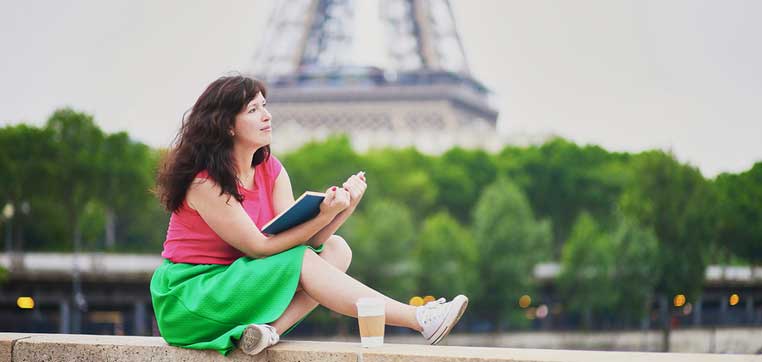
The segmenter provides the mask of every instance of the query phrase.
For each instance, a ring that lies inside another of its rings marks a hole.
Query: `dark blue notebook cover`
[[[262,229],[263,232],[272,235],[289,229],[305,222],[317,216],[320,210],[320,205],[325,197],[323,193],[312,192],[308,191],[301,195],[292,206],[269,222]]]

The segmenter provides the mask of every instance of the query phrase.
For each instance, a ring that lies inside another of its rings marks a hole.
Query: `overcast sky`
[[[581,143],[595,143],[612,150],[637,151],[653,148],[670,149],[682,160],[698,166],[708,177],[724,171],[741,172],[762,158],[762,21],[762,0],[671,0],[481,1],[454,0],[452,4],[473,74],[495,92],[501,132],[517,135],[557,134]],[[24,122],[41,125],[55,108],[67,105],[94,114],[99,125],[108,132],[125,130],[137,139],[154,146],[169,146],[184,112],[209,82],[231,70],[249,71],[272,2],[264,1],[56,1],[19,2],[2,0],[0,10],[0,124]]]

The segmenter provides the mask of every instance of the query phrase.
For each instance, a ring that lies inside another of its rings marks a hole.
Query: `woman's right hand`
[[[343,188],[338,188],[334,186],[330,188],[325,192],[326,196],[320,206],[320,213],[328,216],[332,219],[338,214],[350,205],[350,195],[348,191]]]

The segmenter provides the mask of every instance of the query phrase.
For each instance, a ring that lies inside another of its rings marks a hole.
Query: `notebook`
[[[273,235],[289,229],[305,222],[313,218],[319,214],[320,210],[320,205],[325,197],[325,193],[306,191],[299,197],[293,205],[270,221],[263,227],[262,232]]]

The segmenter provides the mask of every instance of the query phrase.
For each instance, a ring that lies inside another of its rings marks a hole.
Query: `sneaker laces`
[[[442,304],[446,303],[446,299],[442,297],[437,300],[426,303],[425,307],[433,307],[437,304]]]
[[[440,298],[440,299],[426,303],[425,305],[421,307],[421,322],[424,324],[428,324],[432,322],[434,318],[440,314],[440,311],[446,302],[446,298]]]

